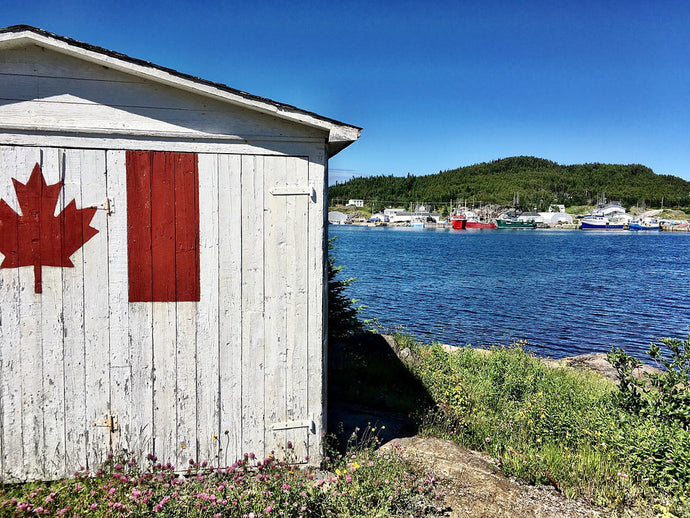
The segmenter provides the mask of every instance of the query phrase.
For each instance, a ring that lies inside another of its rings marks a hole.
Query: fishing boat
[[[630,221],[631,217],[626,212],[619,202],[615,202],[603,203],[604,200],[602,196],[602,202],[594,210],[591,214],[586,214],[581,221],[581,230],[623,230]]]
[[[502,215],[501,217],[496,220],[496,224],[497,228],[502,229],[533,229],[537,227],[537,223],[532,220],[526,221],[522,221],[515,217],[511,217],[506,215]]]
[[[586,215],[581,221],[581,230],[623,230],[626,224],[625,220],[614,217],[595,215]]]
[[[455,214],[450,217],[451,224],[453,229],[459,230],[463,230],[466,228],[466,224],[467,220],[464,214]]]
[[[482,220],[474,211],[469,210],[464,212],[466,220],[465,229],[491,229],[496,228],[496,224],[493,222],[487,222]]]
[[[633,220],[629,225],[629,230],[634,231],[660,231],[660,225],[658,221],[652,218],[645,218],[643,219]]]

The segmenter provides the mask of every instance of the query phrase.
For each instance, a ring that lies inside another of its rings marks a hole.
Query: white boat
[[[623,230],[626,223],[624,220],[614,217],[605,216],[587,215],[581,221],[581,230]]]
[[[601,204],[596,207],[591,214],[585,215],[581,222],[581,226],[582,230],[623,230],[629,222],[631,218],[626,212],[619,202],[611,202],[607,204]]]

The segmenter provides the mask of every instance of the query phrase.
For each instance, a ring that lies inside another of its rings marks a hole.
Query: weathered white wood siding
[[[33,267],[0,269],[0,475],[4,480],[57,477],[71,474],[75,468],[97,466],[109,451],[123,448],[142,456],[149,452],[182,467],[189,458],[229,464],[246,451],[264,456],[274,449],[279,455],[291,441],[298,456],[318,457],[323,420],[323,393],[324,221],[322,199],[325,190],[323,146],[312,146],[311,155],[296,156],[201,153],[199,159],[200,260],[201,291],[200,302],[156,303],[128,303],[127,252],[127,204],[124,150],[13,146],[0,146],[0,197],[19,212],[11,177],[26,182],[35,162],[41,165],[48,184],[64,179],[64,188],[56,214],[74,198],[78,207],[99,206],[91,225],[100,232],[72,256],[75,268],[43,267],[43,294],[33,293]]]

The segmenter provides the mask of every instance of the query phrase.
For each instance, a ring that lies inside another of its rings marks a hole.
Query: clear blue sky
[[[380,1],[333,2],[147,1],[1,0],[0,26],[27,24],[133,56],[331,117],[364,128],[361,139],[331,160],[331,180],[374,174],[425,174],[515,155],[533,155],[565,164],[593,162],[646,164],[659,174],[671,174],[690,179],[690,1],[593,0],[563,1]]]

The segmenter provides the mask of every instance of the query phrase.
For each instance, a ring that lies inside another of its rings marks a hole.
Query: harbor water
[[[425,342],[435,341],[458,346],[469,344],[477,346],[507,345],[515,341],[525,341],[541,355],[555,358],[591,352],[607,352],[612,346],[623,347],[631,354],[644,358],[650,343],[664,337],[687,338],[690,324],[690,233],[527,230],[464,230],[347,226],[329,226],[329,237],[337,236],[332,253],[343,268],[342,276],[356,278],[348,293],[363,306],[362,318],[377,320],[386,329],[403,329]]]

